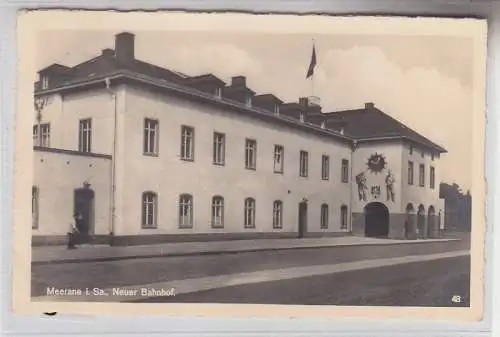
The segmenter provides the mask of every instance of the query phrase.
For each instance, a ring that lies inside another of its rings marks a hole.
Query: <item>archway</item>
[[[433,206],[431,205],[428,210],[427,233],[427,237],[436,237],[437,235],[436,221],[435,210]]]
[[[426,236],[425,219],[425,207],[421,204],[420,206],[419,204],[417,215],[417,221],[418,235],[420,238],[424,238]]]
[[[366,205],[364,209],[365,213],[365,236],[370,237],[387,237],[389,233],[389,212],[387,207],[383,204],[379,202],[373,202]]]
[[[415,211],[414,207],[412,203],[408,203],[406,207],[406,215],[404,231],[405,231],[405,238],[410,239],[414,238],[415,236],[415,226],[414,222],[415,218]]]

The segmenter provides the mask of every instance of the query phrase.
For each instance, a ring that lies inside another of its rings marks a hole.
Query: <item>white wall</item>
[[[433,161],[431,155],[428,151],[424,153],[424,157],[421,156],[422,149],[415,147],[413,149],[413,154],[410,154],[409,146],[405,145],[403,152],[402,160],[403,170],[403,210],[405,210],[408,203],[412,203],[416,213],[420,203],[424,206],[427,214],[429,206],[433,205],[437,216],[441,203],[442,203],[439,198],[439,185],[441,181],[439,166],[440,159],[435,155]],[[407,171],[408,165],[408,161],[414,161],[414,174],[413,185],[408,185],[408,176]],[[419,168],[420,164],[425,164],[425,186],[419,186]],[[435,169],[435,185],[434,189],[430,188],[430,168],[432,165]],[[444,204],[442,208],[444,211]]]
[[[50,147],[55,148],[74,150],[78,150],[79,124],[80,119],[92,118],[92,153],[111,154],[112,142],[113,108],[114,105],[112,96],[104,89],[98,89],[62,95],[56,94],[49,96],[48,102],[42,112],[42,118],[41,123],[50,123],[51,132],[50,137]],[[32,123],[36,124],[36,118],[34,118]]]
[[[91,183],[90,188],[94,190],[95,196],[94,214],[95,224],[95,234],[109,234],[109,216],[110,186],[109,181],[110,163],[109,159],[42,151],[34,151],[34,174],[33,185],[39,188],[39,216],[38,229],[33,229],[33,235],[65,235],[68,231],[70,223],[73,219],[74,205],[74,190],[83,187],[84,182]]]
[[[401,183],[402,183],[401,168],[402,145],[399,143],[390,143],[368,144],[362,144],[359,145],[353,154],[353,182],[352,184],[353,212],[362,213],[366,205],[371,202],[380,202],[387,206],[390,213],[397,213],[401,212]],[[368,168],[367,163],[369,158],[376,153],[385,156],[387,164],[386,168],[380,173],[376,174],[371,172]],[[358,187],[355,181],[356,175],[364,171],[367,181],[366,201],[359,200],[358,195]],[[395,202],[387,201],[386,186],[385,179],[390,169],[395,179],[394,187],[395,197]],[[380,196],[376,199],[371,193],[372,186],[380,186]]]
[[[309,232],[320,232],[320,205],[324,202],[329,204],[330,218],[328,231],[340,232],[340,208],[342,204],[350,205],[350,184],[340,183],[342,158],[350,160],[351,146],[275,125],[271,128],[263,122],[211,107],[164,95],[155,94],[139,89],[127,87],[125,92],[120,94],[119,104],[126,104],[120,107],[118,147],[117,156],[117,196],[122,199],[117,200],[117,234],[202,233],[272,231],[272,208],[274,200],[282,200],[284,205],[283,232],[297,231],[298,204],[305,196],[309,201],[308,214]],[[159,199],[159,229],[141,229],[141,193],[147,190],[157,191]],[[146,117],[160,119],[159,157],[143,156],[143,124]],[[188,192],[194,196],[194,229],[178,229],[178,195]],[[195,162],[180,160],[180,140],[181,124],[195,127]],[[215,194],[225,196],[225,229],[212,229],[210,225],[211,199]],[[226,166],[216,166],[212,164],[212,144],[214,131],[226,133]],[[257,139],[257,171],[252,171],[244,169],[244,142],[247,137]],[[244,197],[256,198],[256,229],[244,229],[243,223]],[[273,159],[274,143],[285,147],[285,162],[283,175],[273,173]],[[299,150],[309,151],[309,178],[299,178]],[[330,155],[330,181],[321,181],[321,154]]]

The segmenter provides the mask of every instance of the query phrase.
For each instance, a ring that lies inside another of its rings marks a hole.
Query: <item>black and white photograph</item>
[[[486,25],[482,20],[306,17],[241,14],[165,14],[165,26],[126,19],[126,13],[102,13],[111,17],[87,21],[67,11],[67,29],[60,23],[37,24],[29,32],[21,59],[29,65],[19,71],[29,79],[18,118],[24,125],[17,131],[27,165],[16,164],[17,179],[23,181],[16,208],[28,220],[28,191],[31,186],[31,227],[23,220],[17,237],[18,251],[29,251],[23,272],[31,303],[116,303],[115,309],[127,304],[231,304],[234,311],[241,305],[320,307],[445,308],[481,311],[482,297],[472,295],[481,284],[484,225],[484,76]]]

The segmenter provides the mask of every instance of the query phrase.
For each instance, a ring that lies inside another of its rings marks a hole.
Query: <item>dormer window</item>
[[[324,120],[322,123],[321,121],[321,128],[323,129],[327,128],[326,127]]]
[[[222,88],[220,87],[216,87],[214,93],[215,97],[220,98],[221,98],[222,94]]]
[[[251,107],[252,105],[252,98],[251,96],[247,96],[246,99],[245,103],[247,107]]]
[[[42,76],[41,81],[41,88],[44,89],[48,89],[49,85],[49,80],[48,76]]]
[[[300,112],[300,122],[304,122],[304,112]]]
[[[277,104],[275,104],[274,109],[274,113],[277,115],[279,115],[279,105]]]

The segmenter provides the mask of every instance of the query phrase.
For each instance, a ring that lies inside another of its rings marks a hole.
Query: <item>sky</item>
[[[333,35],[279,34],[206,32],[130,31],[136,35],[135,42],[136,58],[189,75],[213,73],[229,83],[231,76],[243,75],[247,77],[247,85],[258,93],[272,93],[286,101],[297,101],[299,97],[312,95],[320,97],[323,111],[330,111],[363,107],[365,102],[373,102],[380,109],[448,150],[441,158],[440,170],[443,182],[459,184],[464,190],[470,189],[472,183],[470,158],[472,154],[473,68],[473,40],[465,37],[404,35]],[[38,70],[55,62],[71,66],[98,55],[103,48],[114,48],[114,35],[120,31],[44,31],[37,59]],[[313,41],[316,47],[317,64],[313,81],[305,79],[311,56]]]

